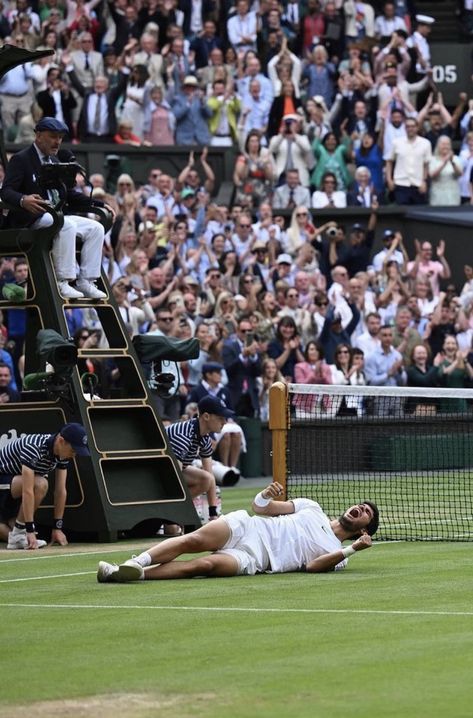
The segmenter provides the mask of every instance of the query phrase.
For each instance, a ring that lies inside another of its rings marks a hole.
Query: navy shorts
[[[14,475],[8,475],[0,474],[0,522],[4,523],[13,518],[15,518],[19,510],[21,503],[21,498],[16,499],[12,497],[10,488]]]

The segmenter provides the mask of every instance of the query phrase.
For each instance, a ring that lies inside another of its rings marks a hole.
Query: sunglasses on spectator
[[[80,335],[79,339],[82,340],[86,340],[91,336],[88,334],[82,334],[84,335]]]
[[[212,279],[218,279],[222,276],[221,275],[220,273],[216,273],[209,275],[209,278]]]
[[[302,213],[298,213],[297,212],[296,217],[307,217],[308,215],[308,213],[306,212],[300,212]]]
[[[299,296],[299,294],[297,293],[291,293],[293,294],[288,294],[287,297],[290,298],[298,298]]]
[[[342,349],[342,350],[337,351],[337,354],[347,354],[350,352],[346,349]]]
[[[242,228],[246,229],[251,227],[251,224],[239,224],[240,228]]]
[[[173,321],[173,318],[171,317],[157,317],[158,321],[171,322]]]

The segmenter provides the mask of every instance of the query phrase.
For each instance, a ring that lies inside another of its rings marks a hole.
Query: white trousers
[[[104,239],[104,227],[95,220],[80,216],[69,215],[64,217],[64,225],[53,240],[53,261],[58,281],[76,279],[77,274],[76,251],[76,235],[80,234],[82,238],[82,243],[79,272],[81,276],[87,279],[96,279],[100,276],[101,270],[102,250]],[[46,213],[35,221],[31,228],[36,229],[53,225],[52,214]]]

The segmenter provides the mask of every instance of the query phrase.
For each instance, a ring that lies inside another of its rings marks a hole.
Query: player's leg
[[[153,566],[145,570],[144,575],[144,580],[160,580],[184,578],[190,578],[199,576],[216,577],[229,577],[238,575],[239,569],[239,563],[233,556],[221,554],[211,554],[213,555],[198,558],[187,561],[174,561],[157,566]]]
[[[146,552],[151,558],[151,564],[163,563],[171,561],[183,554],[188,553],[198,553],[208,551],[215,551],[221,548],[226,544],[230,537],[230,530],[225,520],[221,518],[218,520],[207,524],[193,532],[182,536],[168,539],[156,545]]]
[[[221,518],[202,527],[196,531],[182,536],[167,539],[148,550],[118,566],[103,561],[99,562],[97,577],[98,582],[125,582],[139,580],[143,578],[145,568],[160,564],[164,565],[172,562],[182,554],[215,551],[221,548],[229,541],[231,534],[230,528],[224,519]],[[163,575],[163,578],[176,578],[184,576],[175,575],[172,568],[169,574]],[[208,575],[206,574],[194,574],[189,575]]]

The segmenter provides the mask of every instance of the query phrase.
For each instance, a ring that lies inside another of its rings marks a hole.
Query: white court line
[[[113,610],[155,610],[217,612],[246,613],[290,613],[313,614],[358,614],[422,616],[447,616],[458,617],[473,616],[473,611],[435,611],[359,609],[328,609],[322,608],[318,609],[278,608],[231,607],[183,606],[155,605],[151,606],[141,605],[98,605],[76,604],[52,604],[0,603],[0,608],[25,608],[58,609]]]
[[[85,572],[65,573],[54,575],[44,575],[33,577],[28,577],[8,579],[1,579],[0,584],[31,581],[37,580],[54,579],[58,578],[79,576],[86,575],[96,574],[96,571],[83,571]]]
[[[77,556],[102,555],[116,553],[124,553],[129,551],[122,547],[120,548],[105,550],[101,549],[99,550],[79,552],[63,553],[64,552],[45,555],[30,555],[34,552],[27,550],[22,550],[26,555],[5,559],[0,559],[0,567],[4,563],[19,561],[42,560],[46,559],[67,558]],[[143,547],[135,548],[137,547],[129,547],[130,552],[145,550]],[[46,550],[46,546],[44,549],[39,549],[41,552]]]

